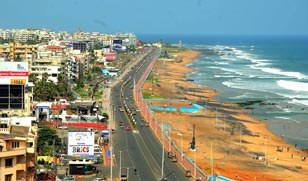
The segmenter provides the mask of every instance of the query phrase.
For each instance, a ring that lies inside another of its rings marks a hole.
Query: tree
[[[109,115],[105,112],[101,115],[106,118],[107,121],[109,119]]]
[[[30,73],[29,78],[29,82],[33,82],[35,84],[37,81],[38,80],[35,74],[34,73]]]
[[[45,126],[38,130],[38,148],[40,152],[40,155],[45,156],[50,156],[52,152],[53,148],[57,153],[62,147],[61,140],[56,133],[56,130],[48,126]]]

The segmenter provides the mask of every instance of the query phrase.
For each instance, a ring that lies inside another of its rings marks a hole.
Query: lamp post
[[[110,180],[112,180],[112,176],[113,172],[112,168],[113,166],[113,155],[112,148],[113,150],[112,145],[112,133],[111,124],[111,120],[108,125],[109,125],[109,129],[110,141],[110,153],[111,157],[110,172]],[[112,109],[113,116],[112,119],[114,119],[115,109],[114,111],[115,104],[113,104]]]
[[[121,153],[122,151],[120,149],[120,157],[119,170],[119,180],[121,180]]]
[[[163,113],[164,115],[162,122],[162,164],[161,177],[163,180],[164,176],[164,138],[165,140],[164,136],[165,138],[164,133],[164,126],[165,116],[166,112]],[[167,107],[165,106],[164,106],[165,108]]]
[[[211,136],[211,153],[210,151],[211,157],[211,176],[215,175],[214,174],[213,163],[213,157],[212,146],[213,148],[212,144],[213,140],[213,136]]]
[[[264,149],[265,157],[264,162],[265,160],[265,167],[267,164],[267,159],[266,161],[267,157],[266,159],[267,155],[266,141],[266,137],[264,137],[264,145],[265,143],[264,147],[265,145]]]
[[[183,143],[182,139],[183,141],[182,137],[183,138],[183,134],[180,132],[179,131],[178,136],[180,136],[181,138],[180,144],[181,154],[181,160],[183,163]]]

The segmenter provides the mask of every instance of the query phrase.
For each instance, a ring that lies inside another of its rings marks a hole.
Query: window
[[[19,142],[17,141],[13,141],[12,144],[12,148],[19,148]]]
[[[27,142],[27,147],[29,148],[33,147],[33,142]]]
[[[5,181],[12,181],[12,176],[14,175],[10,174],[9,175],[5,175]]]
[[[0,128],[8,128],[7,124],[5,123],[1,123],[0,126]]]
[[[12,167],[13,165],[13,158],[8,158],[10,159],[5,159],[5,167]]]

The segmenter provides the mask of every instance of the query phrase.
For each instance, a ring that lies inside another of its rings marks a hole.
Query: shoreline
[[[304,170],[307,171],[307,166],[306,162],[300,162],[301,156],[306,154],[291,145],[287,144],[282,138],[276,135],[268,129],[268,124],[260,120],[255,119],[246,114],[242,108],[230,103],[219,102],[214,98],[220,93],[214,90],[196,85],[193,82],[185,81],[187,74],[196,71],[186,66],[200,56],[203,52],[192,50],[188,50],[177,54],[183,56],[183,62],[178,63],[172,62],[160,62],[155,66],[156,74],[162,86],[163,87],[154,89],[154,94],[173,99],[176,98],[186,99],[195,102],[202,100],[209,102],[206,106],[206,111],[200,113],[200,115],[183,113],[170,113],[170,121],[167,117],[167,124],[172,125],[171,137],[178,146],[183,140],[183,149],[185,154],[193,158],[193,153],[185,148],[191,142],[192,125],[196,124],[196,146],[197,144],[196,161],[197,165],[208,174],[211,165],[209,156],[211,151],[209,148],[209,143],[214,144],[212,149],[214,164],[214,173],[222,175],[235,180],[253,180],[255,176],[260,180],[286,179],[286,175],[292,180],[300,178],[307,179],[308,175],[303,174]],[[155,112],[156,117],[161,120],[163,116],[161,112]],[[277,147],[285,148],[283,152],[277,151]],[[181,85],[184,89],[177,89],[175,85]],[[151,88],[145,83],[145,90]],[[179,132],[183,133],[183,137],[177,136]],[[295,168],[301,164],[301,169]],[[257,157],[262,160],[253,159]]]

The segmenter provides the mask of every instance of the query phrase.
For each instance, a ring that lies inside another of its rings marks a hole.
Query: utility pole
[[[264,137],[265,149],[264,147],[265,151],[264,149],[265,157],[265,161],[264,159],[265,163],[265,167],[267,164],[267,160],[266,162],[267,157],[266,159],[267,154],[266,143],[266,137]]]
[[[215,175],[214,174],[213,163],[213,155],[212,148],[213,146],[212,145],[213,137],[211,137],[211,176]]]
[[[112,140],[112,135],[111,120],[108,125],[109,125],[109,129],[110,141],[110,153],[111,157],[110,172],[110,180],[112,180],[112,179],[113,175],[112,177],[113,171],[112,169],[113,165],[113,155]],[[112,119],[115,119],[114,114],[115,116],[115,109],[114,111],[115,104],[113,104],[112,109],[113,116]]]
[[[194,178],[196,178],[196,149],[194,152]]]
[[[163,180],[164,176],[164,141],[165,137],[164,132],[164,126],[165,116],[166,112],[164,112],[164,117],[162,123],[162,138],[163,136],[162,145],[162,164],[161,177]]]
[[[169,112],[170,119],[169,134],[169,140],[170,138],[169,143],[169,150],[171,153],[171,140],[172,142],[171,135],[171,127],[172,123],[171,112],[171,95],[169,98],[170,105],[169,109],[170,113]]]
[[[242,143],[241,134],[241,123],[240,125],[240,147]]]
[[[120,158],[119,171],[119,180],[121,180],[121,150],[120,152]]]

